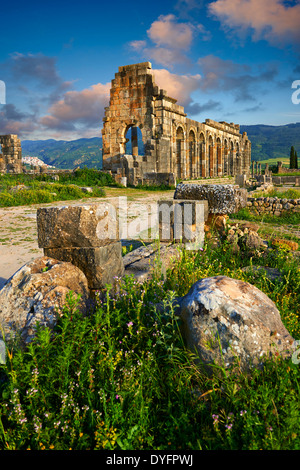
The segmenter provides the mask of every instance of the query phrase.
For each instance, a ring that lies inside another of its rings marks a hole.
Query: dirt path
[[[127,191],[111,188],[106,190],[106,198],[95,198],[73,201],[65,201],[48,204],[4,208],[0,208],[0,290],[6,281],[19,269],[25,264],[38,257],[43,255],[43,250],[38,247],[37,236],[36,215],[38,207],[77,205],[85,203],[89,204],[95,202],[99,202],[106,200],[117,203],[120,195],[127,197],[128,203],[133,201],[136,203],[151,203],[161,199],[169,199],[173,197],[174,191],[155,192],[135,191],[129,190]]]

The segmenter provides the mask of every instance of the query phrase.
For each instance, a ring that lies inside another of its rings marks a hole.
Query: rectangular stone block
[[[88,281],[89,288],[95,290],[104,288],[106,284],[112,284],[115,276],[120,277],[124,274],[124,267],[122,255],[122,249],[121,242],[119,241],[100,247],[76,248],[44,248],[44,255],[61,261],[69,262],[80,269],[85,275]]]
[[[224,214],[235,213],[242,208],[247,206],[247,190],[243,188],[237,188],[233,185],[209,184],[185,183],[181,183],[177,185],[174,195],[174,199],[185,200],[206,200],[208,203],[208,207],[209,213],[220,214]]]
[[[204,224],[208,214],[208,206],[207,201],[166,200],[158,202],[158,212],[159,234],[160,241],[181,241],[185,243],[197,243],[202,246],[204,239]]]
[[[87,247],[99,247],[104,246],[112,242],[119,240],[119,232],[117,212],[114,206],[107,202],[102,202],[97,204],[91,204],[76,206],[52,207],[47,207],[39,208],[37,212],[38,244],[40,248],[64,248]]]

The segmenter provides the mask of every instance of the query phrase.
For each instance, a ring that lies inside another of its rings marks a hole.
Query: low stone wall
[[[300,184],[300,176],[272,176],[272,182],[275,184],[294,184],[295,186],[299,186]],[[299,173],[299,170],[298,171]]]
[[[252,211],[259,214],[272,214],[276,216],[280,216],[284,212],[288,211],[295,212],[300,212],[300,199],[290,199],[274,197],[261,197],[257,198],[251,197],[247,197],[247,207]]]

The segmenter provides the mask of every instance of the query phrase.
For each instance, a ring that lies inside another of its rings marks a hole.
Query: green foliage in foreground
[[[260,197],[274,197],[290,199],[300,199],[300,190],[291,188],[290,188],[286,190],[280,190],[274,189],[270,191],[266,192],[262,191],[258,191],[253,194],[253,197],[257,198]]]
[[[73,200],[94,197],[101,197],[105,196],[104,186],[117,186],[111,175],[96,170],[84,168],[73,172],[59,175],[59,182],[54,183],[51,175],[44,174],[38,175],[25,174],[15,175],[2,175],[0,178],[0,207],[8,207],[33,204],[50,203],[56,201]],[[94,191],[91,193],[85,192],[80,188],[85,186],[92,187]],[[19,185],[24,185],[24,189],[15,189]]]
[[[120,282],[120,293],[114,298],[98,301],[95,311],[84,318],[76,310],[76,298],[71,296],[59,319],[52,339],[48,330],[39,329],[36,339],[25,352],[16,348],[7,350],[7,363],[0,368],[0,449],[131,449],[171,449],[300,449],[300,366],[289,360],[283,361],[278,358],[267,362],[264,371],[254,370],[249,374],[239,373],[238,368],[230,372],[219,368],[217,374],[209,375],[195,365],[193,353],[187,351],[181,338],[179,321],[170,305],[174,295],[184,296],[195,281],[203,277],[222,274],[252,282],[275,301],[281,313],[283,322],[296,339],[300,337],[299,309],[300,305],[300,275],[298,266],[288,256],[286,252],[272,252],[264,259],[235,256],[226,244],[217,249],[192,252],[182,251],[181,259],[163,282],[159,276],[141,286],[130,277]],[[253,279],[242,272],[241,268],[252,263],[279,267],[284,275],[284,282],[271,282],[263,275]],[[160,314],[155,307],[156,302],[163,302],[165,307]]]

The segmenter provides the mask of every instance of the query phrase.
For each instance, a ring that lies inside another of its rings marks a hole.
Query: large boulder
[[[182,331],[188,347],[192,350],[197,352],[201,362],[207,366],[214,364],[227,368],[237,362],[242,370],[248,370],[252,367],[262,367],[265,358],[280,354],[283,357],[289,357],[294,344],[294,340],[283,325],[281,319],[280,314],[273,301],[266,295],[254,286],[248,283],[223,276],[217,276],[200,280],[193,285],[187,295],[180,300],[180,316],[183,322]]]
[[[211,184],[181,183],[175,188],[174,199],[193,200],[204,200],[208,201],[208,209],[210,213],[217,214],[225,214],[236,213],[242,208],[247,206],[247,189],[239,188],[233,185]]]
[[[12,339],[16,337],[20,339],[21,346],[25,345],[31,341],[35,334],[35,329],[38,322],[43,327],[54,328],[57,318],[65,303],[67,294],[73,292],[82,296],[79,306],[84,314],[88,304],[89,291],[87,279],[81,270],[69,263],[59,261],[46,257],[40,257],[25,265],[12,276],[6,283],[0,292],[0,324],[4,332],[6,340]]]

